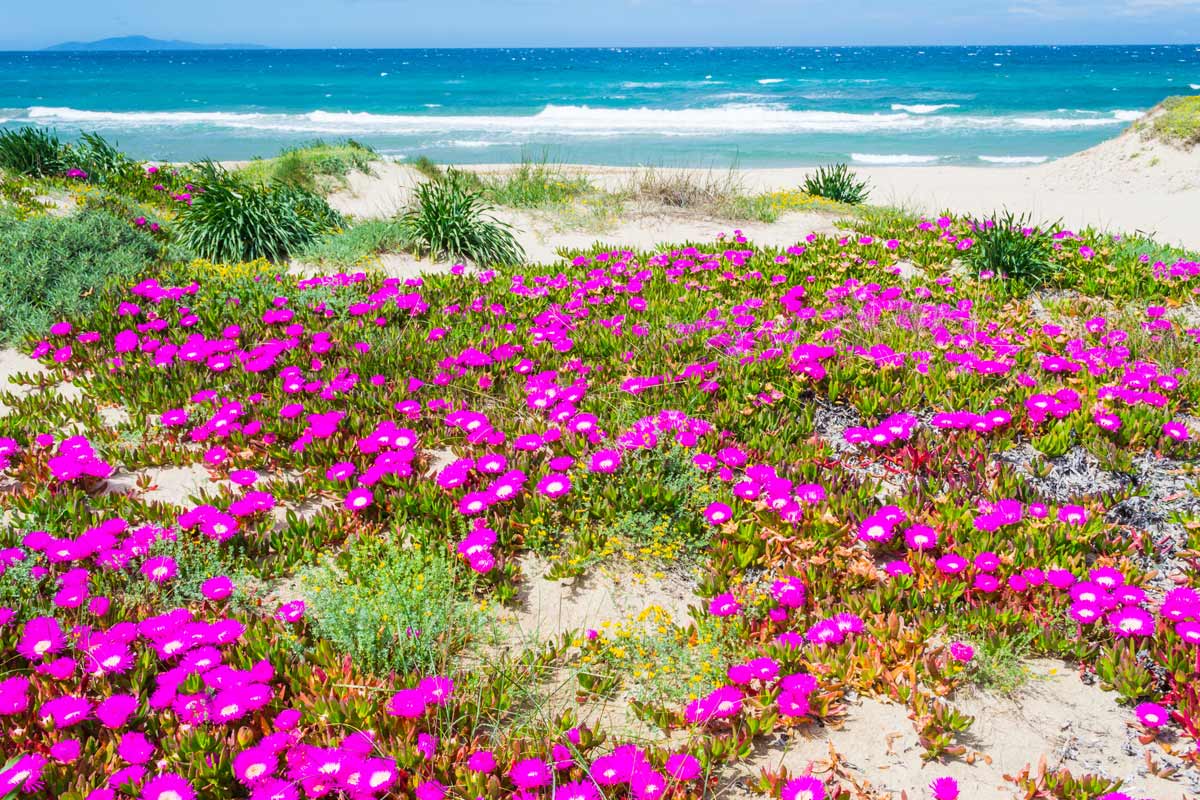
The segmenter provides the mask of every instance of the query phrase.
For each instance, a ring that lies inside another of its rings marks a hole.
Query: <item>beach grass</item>
[[[246,180],[266,184],[285,184],[311,191],[327,190],[344,184],[345,177],[354,171],[370,174],[372,163],[379,160],[379,156],[373,149],[354,140],[349,139],[339,142],[329,143],[319,140],[297,147],[284,149],[277,157],[266,159],[256,159],[239,169],[238,173]]]
[[[333,268],[349,268],[368,264],[383,253],[402,251],[409,246],[410,240],[402,224],[395,220],[364,220],[350,223],[347,227],[326,233],[295,254],[295,258],[304,263]]]

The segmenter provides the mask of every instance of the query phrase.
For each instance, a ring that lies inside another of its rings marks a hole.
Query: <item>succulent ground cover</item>
[[[474,268],[402,281],[367,271],[300,278],[268,263],[163,262],[28,341],[43,369],[15,376],[0,426],[5,522],[0,549],[0,797],[290,800],[294,798],[689,798],[727,793],[726,772],[779,740],[801,740],[845,722],[855,698],[874,698],[904,710],[928,767],[929,798],[960,796],[948,765],[978,761],[963,695],[972,684],[1012,688],[1024,659],[1059,658],[1117,698],[1150,771],[1194,792],[1200,721],[1200,527],[1195,522],[1197,292],[1200,261],[1149,242],[1013,219],[911,218],[899,214],[864,217],[842,236],[815,235],[786,249],[760,248],[738,235],[643,253],[600,244],[553,264]],[[581,618],[544,635],[518,637],[506,620],[527,601],[533,563],[547,582],[606,575],[617,585],[685,586],[686,593],[606,626]],[[746,788],[785,800],[879,796],[833,763],[760,771]],[[1011,796],[1079,800],[1127,798],[1119,778],[1033,764],[1007,777]],[[167,474],[195,476],[185,493],[163,492]]]

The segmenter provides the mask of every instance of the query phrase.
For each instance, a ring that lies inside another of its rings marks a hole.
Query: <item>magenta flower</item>
[[[930,789],[934,800],[958,800],[959,796],[959,789],[957,781],[953,778],[948,776],[945,776],[934,779],[930,785]]]
[[[144,764],[152,758],[155,748],[141,732],[127,732],[122,736],[117,749],[118,755],[126,761],[132,764]]]
[[[974,653],[974,649],[971,645],[957,641],[950,644],[949,649],[951,656],[956,660],[964,663],[969,662],[973,659]]]
[[[475,772],[486,773],[494,771],[496,767],[496,762],[492,751],[475,751],[467,758],[467,768]]]
[[[603,796],[592,781],[577,781],[561,784],[554,789],[553,800],[603,800]]]
[[[425,714],[427,703],[425,693],[418,689],[401,689],[393,695],[389,702],[388,715],[412,719],[421,717]]]
[[[149,780],[143,785],[139,797],[143,800],[195,800],[196,795],[189,782],[175,773],[165,773]]]
[[[1162,430],[1165,436],[1176,441],[1184,441],[1188,440],[1190,435],[1186,425],[1177,421],[1170,421],[1162,424]]]
[[[1146,702],[1136,706],[1134,710],[1139,721],[1145,726],[1149,728],[1156,728],[1166,724],[1170,718],[1168,710],[1157,704]]]
[[[547,784],[551,781],[551,771],[549,765],[540,759],[532,758],[522,760],[515,763],[508,773],[509,779],[520,789],[536,789]]]
[[[719,502],[713,502],[706,507],[703,513],[709,523],[715,525],[719,525],[728,521],[732,515],[732,509],[726,504]]]
[[[564,495],[570,491],[571,487],[571,481],[567,475],[560,473],[550,473],[542,478],[538,483],[536,488],[538,492],[547,497],[553,499]]]
[[[203,582],[201,586],[201,592],[206,599],[217,601],[225,599],[233,593],[234,589],[234,584],[230,578],[222,575],[211,578]]]
[[[1114,632],[1118,637],[1149,636],[1154,633],[1155,625],[1153,616],[1148,612],[1136,606],[1129,606],[1117,610],[1111,613],[1108,618]]]
[[[22,636],[17,646],[18,652],[28,660],[33,661],[41,659],[47,655],[59,652],[64,647],[64,640],[62,632],[57,621],[51,617],[36,617],[28,621],[23,630]]]
[[[286,622],[296,622],[303,618],[306,608],[305,600],[296,600],[284,604],[279,607],[275,614],[275,619]]]
[[[156,583],[164,583],[174,577],[177,572],[177,565],[174,559],[166,556],[158,556],[146,560],[141,567],[142,574],[149,580]]]
[[[732,616],[737,614],[741,611],[741,606],[733,595],[729,593],[724,593],[716,596],[711,599],[709,605],[709,613],[714,616],[721,617]]]
[[[365,488],[356,488],[348,492],[345,498],[344,503],[345,507],[352,511],[358,511],[364,509],[373,504],[374,500],[373,492],[369,489]]]
[[[665,763],[665,772],[671,777],[681,781],[692,781],[701,774],[702,766],[696,758],[686,753],[669,755]]]
[[[789,781],[783,786],[780,796],[781,800],[824,800],[826,795],[825,784],[817,778],[812,776],[802,776]]]

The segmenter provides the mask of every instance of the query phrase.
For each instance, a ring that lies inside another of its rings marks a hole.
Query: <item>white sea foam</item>
[[[1192,90],[1200,90],[1200,84],[1191,83],[1189,86]]]
[[[786,80],[782,78],[764,78],[762,79],[758,79],[756,82],[762,85],[768,85],[781,83]]]
[[[892,104],[890,110],[918,114],[931,114],[944,109],[951,108],[959,108],[959,104]]]
[[[645,108],[610,109],[568,105],[548,105],[536,114],[518,115],[380,114],[365,112],[314,111],[301,114],[284,114],[214,111],[144,111],[122,112],[85,110],[62,107],[30,107],[16,117],[21,121],[52,125],[82,124],[102,128],[182,127],[206,126],[243,130],[338,135],[372,134],[393,135],[452,133],[552,134],[566,136],[617,136],[627,134],[652,134],[668,136],[728,135],[732,132],[758,134],[970,131],[974,130],[1039,131],[1116,126],[1141,116],[1139,111],[1114,111],[1095,115],[997,116],[890,113],[854,113],[790,109],[778,103],[729,103],[711,108],[673,109]]]
[[[990,163],[1015,165],[1020,164],[1038,164],[1046,162],[1049,158],[1046,156],[978,156],[979,160]]]
[[[907,165],[928,164],[937,162],[941,157],[935,155],[877,154],[852,153],[851,158],[853,162],[869,165]]]

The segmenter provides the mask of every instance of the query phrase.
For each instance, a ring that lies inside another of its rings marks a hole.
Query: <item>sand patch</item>
[[[524,558],[522,569],[525,579],[519,596],[517,609],[509,623],[509,638],[517,642],[549,641],[571,631],[598,629],[604,622],[615,623],[633,617],[652,607],[660,608],[677,624],[686,624],[689,606],[700,602],[690,581],[677,576],[669,576],[665,579],[640,583],[624,575],[611,576],[601,569],[593,569],[588,575],[570,580],[557,581],[547,577],[550,564],[535,556]]]
[[[1028,763],[1034,770],[1044,755],[1048,769],[1067,768],[1076,776],[1095,774],[1124,781],[1123,790],[1134,796],[1161,799],[1185,797],[1200,777],[1194,771],[1181,773],[1178,780],[1169,781],[1149,773],[1146,753],[1157,763],[1178,763],[1163,754],[1158,745],[1142,746],[1137,740],[1132,711],[1117,705],[1115,695],[1081,681],[1072,667],[1057,660],[1036,660],[1029,663],[1032,680],[1012,697],[1001,697],[971,689],[962,690],[952,704],[976,720],[961,742],[981,755],[971,765],[960,759],[926,764],[906,707],[874,698],[863,698],[851,705],[841,727],[810,726],[778,739],[729,771],[733,797],[750,797],[743,782],[756,778],[763,769],[774,772],[785,766],[790,774],[819,773],[828,768],[831,745],[851,777],[879,793],[879,797],[929,797],[928,785],[934,778],[949,775],[958,781],[964,798],[1015,798],[1023,795],[1003,775],[1017,775]]]

